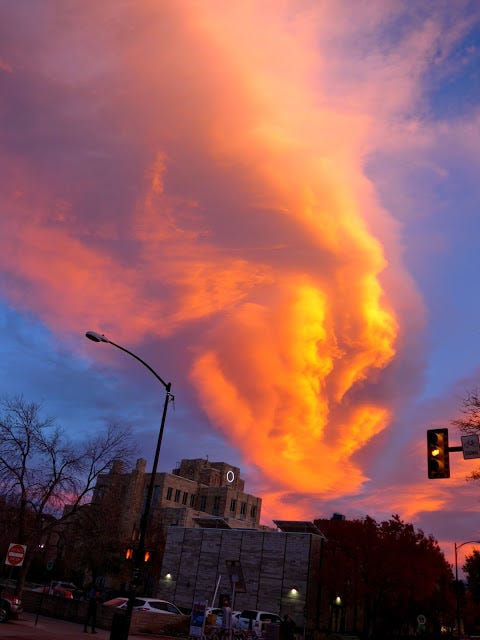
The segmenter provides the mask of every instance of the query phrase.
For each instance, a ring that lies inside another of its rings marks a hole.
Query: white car
[[[212,626],[221,627],[223,626],[223,608],[206,608],[205,613],[205,621],[207,625],[212,624]],[[237,618],[240,612],[238,611],[231,611],[231,624],[232,628],[237,627]]]
[[[164,600],[147,597],[135,597],[133,605],[133,609],[139,611],[146,611],[158,613],[179,615],[183,615],[179,608],[174,604]],[[128,605],[128,598],[124,597],[118,597],[102,603],[107,606],[113,606],[120,609],[126,609]]]
[[[270,623],[276,623],[280,624],[282,620],[280,616],[274,613],[264,611],[252,610],[243,610],[238,615],[236,626],[241,629],[250,630],[252,634],[258,637],[261,637],[266,627]]]

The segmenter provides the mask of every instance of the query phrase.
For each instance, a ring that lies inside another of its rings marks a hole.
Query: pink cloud
[[[400,402],[411,396],[423,360],[418,337],[425,323],[421,297],[404,266],[401,224],[383,207],[364,166],[369,155],[384,149],[402,148],[403,121],[422,103],[422,77],[445,31],[441,18],[425,19],[386,47],[377,37],[383,25],[398,18],[398,3],[375,2],[349,13],[335,3],[265,4],[125,3],[106,3],[87,12],[64,9],[62,26],[38,41],[31,61],[12,73],[12,122],[16,119],[15,99],[25,111],[26,133],[20,126],[0,160],[3,169],[3,207],[11,213],[0,222],[6,249],[0,257],[6,277],[2,292],[17,308],[32,310],[51,327],[68,332],[91,326],[139,341],[152,336],[174,339],[184,327],[198,327],[191,350],[191,379],[209,421],[286,493],[296,490],[316,497],[360,491],[370,477],[361,455],[389,428]],[[419,503],[425,510],[439,507],[428,492]],[[437,136],[430,127],[423,137],[428,149]],[[282,496],[274,492],[265,500],[277,505]],[[452,47],[461,28],[442,47]],[[398,502],[408,510],[410,497]],[[418,135],[411,125],[408,140]]]

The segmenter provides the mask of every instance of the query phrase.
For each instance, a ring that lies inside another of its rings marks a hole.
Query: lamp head
[[[85,335],[87,338],[95,342],[109,342],[109,340],[102,334],[92,331],[87,331]]]

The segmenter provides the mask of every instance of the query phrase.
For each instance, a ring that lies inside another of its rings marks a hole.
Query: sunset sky
[[[451,480],[427,480],[425,430],[449,425],[451,445],[460,444],[460,435],[449,422],[459,415],[463,397],[480,383],[480,210],[480,5],[479,1],[327,0],[88,0],[0,1],[0,252],[1,392],[41,403],[75,439],[109,423],[132,424],[142,454],[151,466],[165,390],[144,367],[115,348],[85,340],[86,330],[98,331],[146,360],[171,386],[176,402],[169,406],[159,469],[170,471],[181,458],[207,458],[239,465],[248,491],[263,498],[263,520],[329,518],[334,512],[383,520],[395,514],[437,538],[451,562],[454,542],[480,539],[480,484],[465,481],[478,464],[451,453]]]

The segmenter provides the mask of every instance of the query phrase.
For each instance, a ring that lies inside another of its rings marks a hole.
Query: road
[[[0,624],[0,640],[16,640],[20,639],[31,640],[76,640],[85,639],[92,636],[90,632],[86,633],[83,630],[83,625],[72,622],[40,616],[36,622],[36,614],[25,612],[20,615],[19,620],[11,620],[4,624]],[[98,629],[96,635],[94,636],[96,640],[109,640],[110,636],[110,630]],[[145,640],[149,638],[157,638],[160,636],[144,635],[129,635],[129,640]]]

